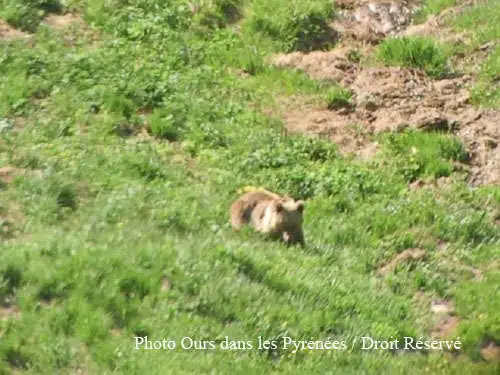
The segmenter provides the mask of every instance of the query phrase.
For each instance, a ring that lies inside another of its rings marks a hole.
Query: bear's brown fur
[[[230,210],[231,224],[234,230],[239,231],[244,225],[249,224],[258,232],[266,234],[275,239],[280,239],[284,241],[288,244],[300,244],[304,247],[305,243],[302,226],[303,218],[304,202],[300,200],[297,201],[287,196],[281,196],[263,189],[259,189],[245,193],[232,204]]]

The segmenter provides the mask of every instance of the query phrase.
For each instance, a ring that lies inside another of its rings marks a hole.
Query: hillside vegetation
[[[236,0],[188,1],[180,0],[0,0],[0,19],[26,36],[0,40],[0,374],[116,374],[249,373],[360,374],[495,374],[500,362],[484,358],[483,348],[500,346],[500,186],[468,184],[468,164],[472,153],[454,133],[438,131],[428,132],[411,129],[372,135],[381,150],[367,162],[342,153],[332,141],[304,134],[286,134],[277,108],[291,98],[312,97],[329,109],[351,105],[351,92],[332,80],[315,80],[300,71],[273,67],[268,60],[274,53],[335,48],[335,34],[330,26],[337,13],[329,0]],[[440,336],[462,341],[460,353],[368,351],[349,345],[347,350],[136,350],[134,336],[147,336],[151,340],[193,338],[197,340],[237,340],[278,339],[288,336],[298,340],[346,340],[367,336],[379,339]],[[234,234],[229,225],[228,208],[243,186],[258,186],[306,200],[304,226],[307,248],[289,247],[265,239],[249,230]],[[386,39],[375,52],[374,63],[420,68],[436,78],[450,73],[451,61],[475,45],[452,46],[425,39]],[[477,46],[499,39],[499,2],[483,2],[454,18],[450,28],[472,31]],[[472,96],[476,105],[499,109],[499,45],[479,66]],[[444,320],[431,308],[438,303],[453,307],[445,317],[457,326],[441,332]],[[50,17],[67,13],[78,15],[77,21],[62,28],[49,23]],[[455,1],[430,2],[421,18],[440,11]],[[404,251],[421,254],[395,262]]]

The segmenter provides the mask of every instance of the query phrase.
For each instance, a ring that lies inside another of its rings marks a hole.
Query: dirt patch
[[[431,337],[444,338],[449,338],[456,330],[460,322],[460,317],[454,316],[444,315],[446,316],[442,317],[434,327],[431,333]]]
[[[455,313],[455,306],[453,302],[448,300],[439,299],[431,301],[430,310],[433,315],[434,319],[436,319],[436,323],[435,323],[431,333],[432,337],[447,338],[455,332],[457,327],[460,322],[460,318],[454,315]]]
[[[8,184],[12,182],[16,176],[35,176],[40,177],[44,174],[42,169],[30,169],[18,168],[8,165],[0,168],[0,183]]]
[[[14,202],[5,202],[0,213],[0,240],[5,239],[9,239],[20,236],[21,229],[25,222],[25,217],[23,213],[22,207]]]
[[[273,56],[272,62],[275,66],[300,70],[316,79],[336,81],[352,91],[353,108],[329,110],[323,105],[303,104],[297,107],[291,106],[283,115],[288,130],[292,132],[305,132],[327,137],[337,144],[342,153],[354,153],[361,158],[368,158],[374,155],[378,147],[370,139],[373,134],[386,131],[399,131],[407,127],[427,131],[447,131],[458,135],[470,152],[470,166],[456,166],[469,173],[471,185],[500,184],[500,149],[498,145],[500,138],[500,111],[477,108],[472,105],[470,93],[479,61],[483,61],[494,48],[492,43],[481,46],[471,56],[458,57],[468,74],[434,81],[420,70],[395,67],[361,67],[359,57],[369,55],[374,48],[371,44],[389,35],[417,35],[432,36],[448,42],[459,42],[469,36],[456,33],[445,25],[447,20],[475,3],[475,1],[459,1],[458,5],[443,11],[440,15],[431,17],[422,25],[411,25],[412,16],[421,4],[416,0],[387,1],[379,0],[340,0],[335,3],[342,11],[334,26],[346,36],[335,50],[306,53],[298,52]]]
[[[7,23],[1,19],[0,20],[0,39],[5,39],[24,38],[28,37],[30,36],[26,33],[25,33],[20,30],[14,28]]]
[[[169,279],[165,277],[162,280],[161,291],[164,292],[169,291],[171,288],[171,283]]]
[[[483,64],[493,52],[498,44],[492,41],[491,41],[477,47],[474,50],[470,51],[457,52],[456,54],[451,57],[451,63],[454,68],[458,71],[465,72],[474,76],[475,78],[481,69]],[[498,85],[500,81],[497,81],[492,83]]]
[[[341,114],[327,110],[310,107],[301,109],[297,109],[286,113],[285,118],[287,125],[287,129],[296,133],[303,132],[316,134],[333,141],[344,155],[354,154],[365,160],[370,158],[377,152],[378,148],[377,144],[371,142],[368,133],[363,127],[361,131],[358,130],[355,116]]]
[[[412,182],[408,185],[409,190],[431,189],[435,188],[442,189],[451,186],[453,180],[449,177],[440,177],[436,179],[427,179],[429,180],[418,179]]]
[[[0,187],[2,182],[4,184],[9,184],[14,178],[18,169],[11,166],[3,166],[5,167],[0,167]]]
[[[481,355],[486,361],[493,362],[500,362],[500,345],[494,341],[488,341],[483,347],[481,351]]]
[[[293,132],[302,132],[318,134],[327,137],[339,145],[341,152],[353,152],[363,155],[364,151],[375,147],[366,136],[385,131],[399,131],[405,128],[411,128],[427,131],[448,131],[458,135],[470,151],[471,161],[471,183],[475,185],[482,184],[500,184],[500,149],[498,145],[500,138],[500,111],[473,107],[470,98],[470,87],[473,81],[470,75],[433,81],[421,70],[396,67],[387,67],[359,69],[355,64],[348,64],[345,58],[340,57],[332,51],[321,57],[326,52],[317,52],[312,55],[294,54],[288,59],[283,56],[278,58],[280,66],[294,66],[309,72],[315,77],[331,78],[344,83],[352,92],[353,109],[328,110],[325,106],[304,105],[293,109],[284,114],[287,129]],[[319,61],[326,61],[315,70],[314,63]],[[327,65],[327,61],[335,61],[339,64]]]
[[[499,145],[500,139],[500,111],[491,109],[475,110],[471,108],[467,110],[471,113],[471,121],[462,125],[457,133],[467,146],[472,158],[471,163],[472,168],[471,181],[472,185],[489,184],[500,184],[500,149]]]
[[[382,276],[386,276],[395,269],[399,265],[411,261],[415,261],[420,260],[426,257],[426,251],[422,249],[416,248],[411,248],[413,249],[408,249],[397,255],[394,259],[387,263],[379,269],[377,273]]]
[[[437,40],[441,43],[446,44],[463,44],[472,37],[469,34],[465,32],[458,33],[449,27],[443,26],[434,18],[430,18],[426,23],[417,25],[411,26],[399,35],[404,36],[417,36],[424,37]],[[465,56],[461,56],[462,59]],[[453,64],[455,66],[457,65]]]
[[[455,308],[453,303],[452,301],[444,300],[432,300],[430,309],[433,314],[448,314],[453,312]]]
[[[84,41],[87,47],[93,49],[102,38],[99,31],[89,26],[79,15],[70,13],[62,14],[51,14],[46,15],[42,23],[60,34],[62,38],[61,39],[65,46],[69,47],[73,47]]]
[[[367,68],[359,73],[351,88],[355,95],[358,116],[364,123],[368,123],[375,131],[400,130],[406,127],[428,130],[453,130],[462,113],[462,108],[471,100],[467,87],[470,77],[465,77],[434,82],[422,71],[415,69],[408,69],[396,67],[385,67],[383,68]],[[466,113],[464,122],[470,122],[469,117],[473,117],[476,113]]]
[[[369,132],[366,128],[357,124],[355,116],[351,113],[349,109],[343,108],[336,111],[328,110],[325,105],[321,107],[314,98],[294,97],[278,98],[275,108],[271,109],[267,108],[263,109],[264,114],[280,117],[284,120],[286,127],[282,130],[282,135],[293,133],[306,133],[319,136],[330,140],[338,146],[341,153],[345,155],[353,155],[363,160],[367,160],[375,155],[378,150],[378,144],[371,141]]]
[[[395,35],[408,26],[411,22],[412,16],[418,5],[418,1],[396,0],[391,1],[377,0],[340,0],[335,3],[340,9],[337,20],[332,23],[332,27],[339,32],[343,39],[361,40],[370,43],[376,43],[388,35]]]
[[[122,329],[118,328],[112,328],[110,332],[112,336],[117,337],[118,337],[122,336],[123,332]]]
[[[80,16],[70,13],[65,14],[50,14],[44,18],[43,23],[57,30],[63,30],[73,25],[84,26],[86,25],[82,18]]]
[[[373,47],[365,44],[358,44],[347,46],[339,46],[333,50],[329,51],[316,51],[309,53],[299,52],[295,52],[288,54],[281,54],[275,55],[270,62],[275,66],[283,68],[290,68],[300,70],[306,73],[316,79],[333,80],[345,85],[351,84],[354,80],[359,71],[359,59],[363,56],[367,55],[372,51]]]
[[[452,335],[456,333],[457,328],[461,321],[460,317],[456,316],[454,302],[449,300],[435,298],[435,296],[419,291],[414,295],[414,302],[417,307],[422,310],[422,325],[426,326],[430,333],[430,337],[444,339],[452,338]]]
[[[20,311],[18,307],[14,305],[10,305],[6,306],[1,306],[0,309],[0,321],[3,321],[8,320],[12,318],[17,319],[20,315]]]

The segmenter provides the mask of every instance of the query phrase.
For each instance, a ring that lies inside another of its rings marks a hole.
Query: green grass
[[[254,32],[260,33],[270,38],[275,41],[278,48],[287,52],[295,50],[307,51],[327,47],[335,42],[335,35],[328,25],[328,21],[332,19],[334,15],[333,5],[331,1],[319,0],[309,0],[303,1],[295,0],[291,1],[279,0],[271,2],[264,0],[258,0],[251,3],[253,3],[248,12],[248,17],[245,21],[245,27]]]
[[[478,47],[490,42],[496,43],[500,37],[500,4],[494,0],[486,0],[464,8],[454,16],[448,17],[447,22],[452,29],[459,33],[465,33],[465,43],[443,48],[451,51],[451,53],[458,53],[468,55],[475,53]],[[472,88],[472,99],[475,104],[488,107],[497,107],[500,103],[500,95],[498,85],[498,77],[500,73],[499,46],[492,49],[486,62],[482,62],[476,86]],[[383,61],[392,61],[391,65],[414,66],[429,70],[428,74],[434,75],[444,68],[444,57],[449,53],[431,52],[432,48],[428,47],[429,53],[411,52],[407,51],[401,52],[404,48],[393,46],[387,46],[388,51],[380,52]],[[418,23],[422,22],[430,16],[439,14],[446,9],[457,5],[457,0],[427,0],[414,19]]]
[[[497,43],[500,36],[500,4],[495,1],[484,1],[474,7],[468,8],[449,21],[454,29],[460,32],[468,32],[470,37],[465,48],[466,53],[470,53],[485,43]],[[498,83],[498,78],[500,74],[500,47],[497,45],[492,48],[486,61],[481,64],[481,68],[478,75],[478,80],[472,92],[472,96],[475,103],[485,106],[492,107],[498,107],[500,104],[500,89]]]
[[[409,131],[396,135],[391,133],[380,136],[382,143],[386,146],[386,150],[395,162],[394,166],[398,172],[410,180],[414,180],[418,178],[433,178],[446,177],[451,175],[454,169],[453,162],[467,162],[469,155],[458,139],[446,135]]]
[[[496,47],[483,65],[479,74],[478,81],[472,91],[472,98],[475,103],[495,108],[498,108],[500,104],[500,87],[499,83],[500,71],[500,47]]]
[[[351,100],[352,94],[349,90],[339,87],[335,86],[327,90],[325,94],[325,100],[329,109],[336,109],[344,107],[349,107],[353,105]]]
[[[377,55],[380,60],[387,65],[392,66],[399,66],[411,68],[419,68],[426,71],[429,76],[434,77],[439,77],[445,75],[448,71],[446,50],[441,46],[429,39],[418,37],[402,37],[400,38],[390,38],[386,39],[378,46]]]
[[[98,30],[100,39],[93,42],[76,30],[57,32],[39,25],[32,44],[22,40],[0,42],[0,168],[9,165],[19,169],[11,182],[0,185],[0,295],[2,306],[0,353],[0,373],[41,374],[102,374],[239,373],[376,374],[381,373],[494,374],[499,365],[478,359],[479,348],[487,338],[499,339],[497,286],[500,237],[495,217],[500,209],[500,191],[497,186],[470,188],[453,164],[467,158],[461,143],[447,134],[410,132],[380,137],[381,154],[365,165],[342,157],[332,142],[302,135],[280,137],[281,120],[261,113],[262,108],[274,110],[275,99],[285,96],[312,96],[325,103],[350,98],[348,93],[330,84],[314,81],[303,74],[266,66],[265,57],[283,49],[283,34],[274,37],[245,27],[257,9],[263,18],[265,2],[213,2],[208,8],[223,16],[222,4],[235,4],[247,20],[225,20],[205,28],[184,2],[74,0],[68,3]],[[414,298],[419,292],[429,298],[455,300],[461,323],[456,334],[463,340],[463,353],[454,359],[446,354],[363,352],[357,347],[345,351],[239,350],[134,350],[134,336],[181,341],[186,335],[198,340],[254,340],[261,336],[272,341],[287,336],[300,340],[333,338],[350,342],[356,337],[429,337],[433,315]],[[248,230],[235,234],[229,226],[228,209],[239,188],[250,184],[307,199],[304,226],[307,248],[290,248],[264,239]],[[406,248],[424,248],[427,259],[400,265],[384,279],[376,270]],[[450,186],[439,190],[406,188],[414,179],[430,179],[450,175]],[[277,1],[271,24],[282,22],[278,15],[306,5]],[[476,282],[469,268],[481,270],[485,277]],[[19,313],[7,316],[6,304],[16,307]],[[2,15],[11,6],[1,2]],[[243,77],[234,73],[239,69],[249,73]],[[242,21],[241,31],[232,27]]]
[[[64,10],[63,4],[58,0],[3,0],[0,3],[0,17],[5,20],[5,21],[22,30],[32,32],[36,31],[44,16],[49,13],[58,13]]]
[[[456,5],[458,0],[423,0],[423,4],[416,15],[415,13],[414,20],[417,23],[421,23],[425,21],[428,17],[433,15],[437,15],[446,9]]]
[[[476,6],[467,8],[451,20],[449,21],[457,31],[470,31],[474,48],[486,42],[498,40],[500,33],[500,5],[497,1],[491,0],[487,0],[480,3]]]
[[[193,21],[206,29],[220,28],[227,26],[241,19],[243,10],[242,7],[245,2],[244,0],[217,0],[209,2],[199,1],[194,1],[191,3],[196,8],[196,13]]]

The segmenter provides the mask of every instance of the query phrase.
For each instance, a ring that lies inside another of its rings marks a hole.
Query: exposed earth
[[[332,24],[342,35],[340,46],[330,51],[316,51],[309,53],[297,52],[275,55],[272,61],[275,66],[299,69],[318,80],[335,80],[352,91],[352,107],[332,110],[307,102],[283,109],[283,116],[290,131],[312,133],[328,137],[337,144],[343,153],[352,153],[363,158],[373,156],[378,147],[369,137],[378,132],[402,130],[407,127],[428,131],[444,131],[459,135],[470,153],[470,184],[500,184],[500,149],[497,144],[500,137],[500,110],[478,108],[471,103],[470,89],[475,80],[474,74],[461,72],[459,66],[452,76],[438,80],[431,79],[421,70],[396,67],[370,67],[353,58],[356,54],[366,57],[373,53],[374,45],[386,36],[413,35],[433,36],[446,40],[459,40],[465,36],[452,32],[444,23],[445,19],[469,6],[472,2],[464,2],[419,25],[412,25],[412,16],[418,8],[416,2],[402,1],[344,1],[336,2],[341,9],[341,18]],[[485,59],[493,46],[481,46],[476,55]],[[474,65],[478,61],[469,61]]]

